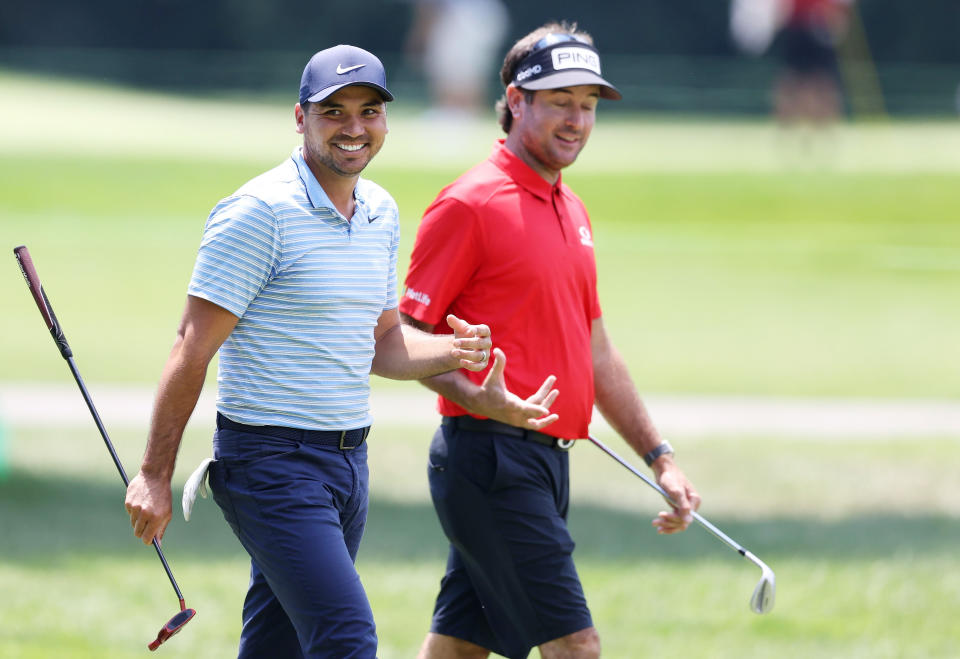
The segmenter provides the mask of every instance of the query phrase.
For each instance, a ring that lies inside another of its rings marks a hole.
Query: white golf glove
[[[209,457],[204,459],[188,479],[184,486],[182,500],[183,515],[185,520],[189,521],[194,503],[198,493],[204,498],[208,497],[206,480],[210,464],[215,460]]]

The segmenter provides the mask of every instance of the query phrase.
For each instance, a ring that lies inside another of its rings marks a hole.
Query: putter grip
[[[44,292],[38,275],[29,252],[26,246],[20,245],[13,250],[22,274],[42,316],[54,340],[64,359],[71,357],[72,353],[61,327]]]

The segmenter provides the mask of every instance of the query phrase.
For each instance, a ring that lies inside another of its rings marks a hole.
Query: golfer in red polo
[[[430,630],[420,653],[421,658],[486,657],[492,651],[513,659],[523,658],[536,646],[544,657],[599,657],[600,644],[572,558],[574,545],[566,526],[569,497],[569,446],[587,435],[594,403],[612,426],[647,463],[677,506],[653,520],[661,534],[685,530],[701,499],[675,463],[670,445],[661,439],[605,329],[598,300],[593,235],[585,205],[561,180],[561,170],[573,163],[589,137],[600,98],[618,100],[621,94],[601,76],[600,58],[588,35],[567,24],[547,24],[519,40],[508,52],[500,75],[507,91],[497,106],[506,139],[495,144],[492,155],[444,189],[425,213],[416,240],[400,310],[405,321],[424,329],[443,331],[442,320],[449,312],[466,319],[484,318],[497,338],[494,363],[486,373],[452,372],[423,381],[438,394],[443,419],[429,450],[429,479],[434,506],[451,547]]]

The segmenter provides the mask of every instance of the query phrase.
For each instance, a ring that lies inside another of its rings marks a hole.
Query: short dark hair
[[[523,59],[533,51],[534,47],[541,39],[550,34],[567,34],[572,35],[585,42],[592,45],[593,41],[591,35],[578,29],[576,22],[570,23],[562,21],[548,23],[536,29],[518,40],[506,53],[500,73],[501,80],[505,88],[512,82],[518,65]],[[499,123],[505,133],[509,134],[513,119],[506,100],[505,92],[495,105]],[[523,90],[526,103],[532,102],[534,91]]]

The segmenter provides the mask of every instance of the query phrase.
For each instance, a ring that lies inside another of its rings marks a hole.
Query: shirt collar
[[[490,157],[490,161],[509,176],[519,185],[536,196],[548,201],[551,200],[553,194],[561,189],[562,181],[562,175],[558,176],[557,181],[551,185],[538,173],[505,146],[505,139],[501,138],[497,140]]]
[[[322,187],[316,179],[306,162],[302,153],[302,147],[298,146],[293,151],[291,158],[297,167],[300,178],[304,184],[307,196],[312,206],[317,209],[323,208],[328,209],[339,216],[343,217],[335,207]],[[359,183],[354,189],[354,198],[356,203],[354,219],[367,219],[368,213],[367,203],[360,191]]]

